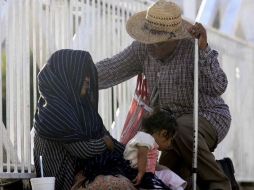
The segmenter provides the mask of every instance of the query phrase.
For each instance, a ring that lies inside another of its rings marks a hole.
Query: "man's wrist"
[[[208,47],[208,43],[206,42],[204,43],[202,43],[199,47],[199,49],[204,50]]]
[[[207,44],[206,48],[202,49],[199,49],[199,55],[200,59],[206,59],[209,54],[211,51],[211,49],[209,45]]]

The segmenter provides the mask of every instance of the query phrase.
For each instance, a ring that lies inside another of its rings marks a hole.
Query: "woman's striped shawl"
[[[64,50],[60,50],[54,53],[50,58],[47,63],[38,74],[38,86],[40,95],[35,116],[35,124],[34,124],[36,131],[40,137],[52,140],[67,142],[73,142],[83,140],[95,139],[100,138],[104,135],[106,130],[103,125],[102,120],[97,111],[98,101],[98,81],[96,68],[89,53],[84,51],[76,50],[70,50],[66,49]],[[86,96],[87,97],[80,97],[80,94],[83,82],[86,76],[90,76],[90,87]]]

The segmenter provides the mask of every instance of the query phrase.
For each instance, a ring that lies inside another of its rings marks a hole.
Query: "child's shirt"
[[[137,168],[138,160],[138,146],[144,146],[148,148],[148,150],[146,172],[150,172],[154,173],[155,171],[156,166],[159,153],[158,149],[158,145],[152,135],[149,134],[144,132],[139,131],[127,144],[124,153],[124,157],[125,159],[130,161],[131,167],[136,168]]]

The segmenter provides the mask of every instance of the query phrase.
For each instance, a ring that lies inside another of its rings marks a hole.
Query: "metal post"
[[[194,67],[194,106],[193,117],[194,121],[193,138],[193,163],[192,167],[193,181],[193,190],[196,190],[197,188],[196,184],[197,178],[197,165],[198,147],[198,84],[199,70],[198,66],[199,58],[199,54],[198,39],[195,39],[195,44]],[[201,18],[201,13],[202,9],[199,9],[195,22],[200,22]]]
[[[195,54],[194,71],[194,114],[193,112],[194,118],[194,122],[193,139],[193,164],[192,168],[193,176],[193,189],[196,190],[197,169],[197,162],[198,144],[198,55],[198,39],[195,39]]]

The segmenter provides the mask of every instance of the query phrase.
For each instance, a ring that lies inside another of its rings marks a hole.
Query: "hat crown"
[[[149,25],[150,29],[167,32],[172,32],[176,31],[180,28],[182,21],[181,15],[181,11],[180,7],[176,4],[175,3],[164,0],[160,0],[158,1],[148,8],[146,16],[147,24]]]
[[[181,14],[182,12],[179,6],[176,4],[167,0],[158,0],[145,11],[139,12],[131,16],[128,20],[126,25],[126,29],[129,35],[133,38],[138,41],[146,44],[150,44],[167,41],[174,40],[178,40],[192,37],[187,29],[192,25],[187,20],[182,19]]]

